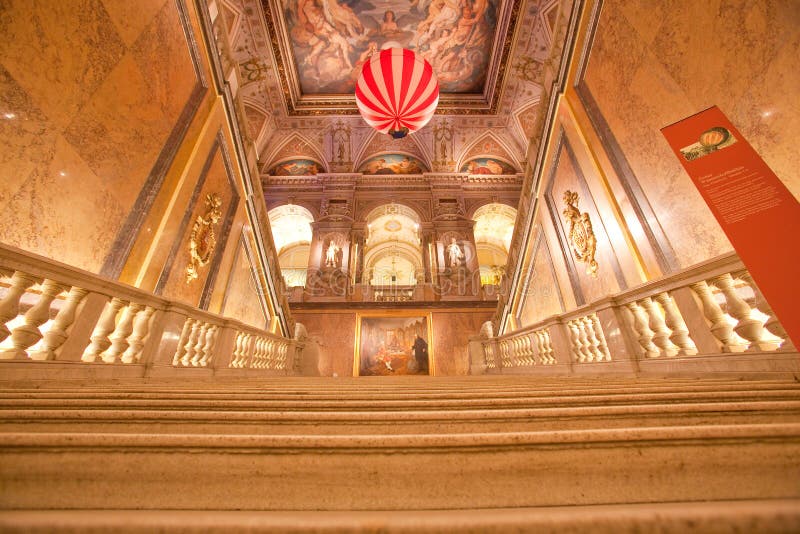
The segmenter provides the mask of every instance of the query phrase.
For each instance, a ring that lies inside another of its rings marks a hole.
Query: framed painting
[[[391,312],[358,314],[356,322],[356,336],[354,366],[354,376],[434,375],[434,365],[432,341],[432,323],[430,314],[410,311],[406,312]]]

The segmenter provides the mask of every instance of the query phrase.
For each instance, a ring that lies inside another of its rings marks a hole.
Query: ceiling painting
[[[304,159],[292,159],[290,160],[281,162],[272,167],[267,173],[273,176],[302,176],[315,175],[324,170],[321,165],[316,161]]]
[[[428,171],[423,163],[412,156],[401,154],[382,154],[372,157],[364,161],[359,167],[358,172],[371,175],[380,174],[392,174],[396,175],[407,174],[420,174]]]
[[[465,163],[460,170],[460,172],[474,174],[510,175],[517,172],[511,165],[503,161],[493,158],[488,158],[484,157],[472,159]]]
[[[437,74],[441,91],[439,113],[449,108],[459,114],[484,113],[496,106],[522,0],[261,0],[278,68],[285,75],[282,81],[290,115],[308,115],[357,113],[353,93],[361,66],[378,50],[393,47],[407,48],[418,52],[430,62]]]

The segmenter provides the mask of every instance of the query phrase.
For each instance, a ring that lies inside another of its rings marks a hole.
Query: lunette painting
[[[397,0],[284,0],[283,5],[292,48],[298,72],[301,90],[305,94],[352,93],[362,65],[377,51],[390,47],[406,48],[419,52],[430,62],[438,78],[443,93],[481,93],[485,84],[488,64],[497,26],[498,0],[407,0],[407,5],[399,10]]]
[[[378,317],[360,316],[360,338],[358,342],[358,375],[364,376],[419,375],[430,375],[430,364],[428,330],[428,317],[423,316],[399,317],[384,316]]]
[[[368,159],[361,164],[358,171],[364,174],[420,174],[428,170],[423,163],[416,158],[402,154],[381,154]]]

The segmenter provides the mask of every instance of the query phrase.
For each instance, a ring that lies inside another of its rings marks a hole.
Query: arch
[[[507,205],[495,202],[482,205],[473,212],[472,218],[475,222],[473,233],[475,239],[476,253],[480,271],[482,285],[499,285],[504,273],[517,216],[517,210]]]
[[[298,132],[293,132],[280,143],[276,145],[274,149],[270,151],[269,156],[264,160],[269,163],[262,168],[263,171],[271,169],[280,162],[292,159],[310,159],[316,161],[325,172],[329,172],[327,160],[319,148],[308,138]],[[279,131],[272,138],[280,138]]]
[[[364,161],[377,155],[392,153],[400,153],[409,155],[418,159],[424,164],[427,169],[431,168],[430,156],[416,136],[412,135],[407,136],[401,139],[393,139],[390,137],[373,130],[372,133],[354,154],[353,161],[353,171],[360,168]]]
[[[276,251],[280,255],[285,248],[298,244],[307,244],[311,242],[312,234],[311,224],[314,220],[312,213],[307,209],[301,206],[294,204],[286,204],[272,209],[268,213]]]
[[[424,271],[423,252],[419,236],[420,218],[416,211],[403,204],[391,203],[377,206],[366,215],[367,229],[367,239],[364,254],[364,282],[373,284],[400,283],[404,285],[416,284],[417,276]]]
[[[403,151],[392,151],[373,154],[369,157],[363,160],[360,165],[356,168],[358,172],[365,174],[388,174],[392,175],[415,174],[421,174],[430,171],[426,164],[416,156]]]
[[[456,160],[457,164],[456,169],[461,169],[466,162],[473,158],[484,157],[490,157],[508,162],[515,170],[519,168],[518,164],[511,163],[518,160],[513,155],[516,151],[504,141],[496,136],[491,132],[487,132],[477,138],[463,149]],[[488,143],[491,146],[487,149],[484,145]]]

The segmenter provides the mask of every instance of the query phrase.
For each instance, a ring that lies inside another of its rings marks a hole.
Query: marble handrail
[[[796,350],[750,275],[736,254],[727,254],[657,280],[652,281],[494,338],[485,336],[481,340],[483,359],[476,367],[487,372],[496,372],[508,369],[557,364],[571,371],[575,364],[589,364],[749,352],[790,352]]]
[[[131,286],[99,277],[91,273],[0,243],[0,360],[26,361],[33,360],[117,364],[142,364],[148,367],[188,367],[211,368],[220,367],[266,369],[287,373],[294,372],[297,351],[302,349],[302,344],[228,318],[160,297]],[[249,364],[239,366],[235,352],[237,348]],[[240,339],[244,335],[255,341],[246,347],[241,346]]]

